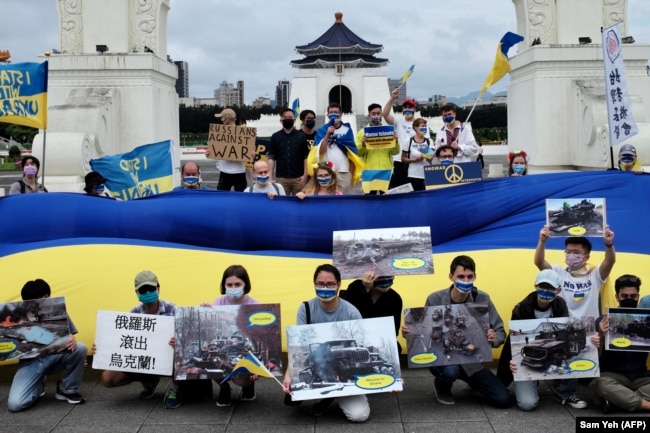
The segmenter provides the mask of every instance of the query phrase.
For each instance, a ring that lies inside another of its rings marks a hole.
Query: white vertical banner
[[[602,34],[603,55],[605,74],[605,83],[610,141],[610,146],[614,146],[637,134],[639,130],[633,117],[627,90],[627,77],[621,47],[620,22],[610,27],[603,29]]]
[[[99,310],[97,314],[97,320],[95,340],[96,348],[92,368],[98,369],[122,371],[167,376],[171,376],[173,368],[173,349],[168,343],[174,335],[175,317],[166,316],[105,311]]]

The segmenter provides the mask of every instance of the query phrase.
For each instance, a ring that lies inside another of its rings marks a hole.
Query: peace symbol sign
[[[451,183],[459,183],[463,178],[464,173],[463,170],[460,166],[455,164],[450,164],[445,170],[444,174],[447,181]]]

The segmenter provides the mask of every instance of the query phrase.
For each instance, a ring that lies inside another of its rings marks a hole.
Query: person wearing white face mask
[[[588,263],[592,246],[591,242],[585,237],[569,237],[565,239],[565,261],[566,267],[561,265],[551,265],[545,258],[545,248],[546,242],[551,235],[550,228],[546,224],[541,230],[534,258],[534,263],[540,270],[551,269],[560,275],[562,283],[560,296],[564,298],[567,304],[570,317],[579,319],[590,316],[595,318],[599,316],[601,303],[604,297],[603,289],[607,287],[605,283],[611,271],[616,260],[614,245],[614,234],[606,224],[603,239],[605,250],[605,256],[601,264],[595,267]],[[576,396],[577,384],[577,379],[560,381],[554,390],[557,398],[564,405],[569,405],[574,408],[579,409],[587,407],[587,403]]]
[[[323,264],[316,268],[313,280],[316,297],[302,303],[298,309],[296,325],[301,325],[363,319],[360,313],[352,304],[338,297],[341,281],[340,271],[330,264]],[[353,422],[365,422],[371,413],[366,395],[354,395],[337,398],[339,406],[344,413],[347,419]],[[314,404],[311,413],[316,416],[320,416],[326,413],[334,398],[327,398]],[[292,402],[290,398],[291,392],[291,366],[286,371],[283,383],[286,395],[285,404],[292,406],[300,402]]]
[[[402,145],[402,162],[408,164],[408,180],[411,184],[414,191],[418,191],[425,190],[424,171],[425,163],[430,163],[433,157],[434,153],[431,147],[431,141],[426,120],[422,118],[418,118],[413,121],[413,128],[416,134],[411,137],[407,143]]]
[[[462,255],[454,258],[450,266],[449,278],[452,282],[451,287],[434,292],[427,297],[425,307],[468,303],[487,304],[490,328],[486,330],[486,338],[493,348],[501,346],[505,339],[505,334],[503,322],[488,294],[475,288],[474,283],[476,276],[476,266],[474,261],[470,256]],[[483,397],[487,403],[499,408],[506,408],[512,406],[513,398],[504,385],[491,370],[480,363],[473,363],[460,365],[450,365],[430,368],[431,373],[435,376],[434,385],[437,402],[446,405],[455,405],[455,400],[451,392],[452,385],[458,379],[462,380]],[[403,335],[407,335],[411,330],[405,325],[401,327]]]
[[[449,103],[441,106],[441,112],[444,123],[443,127],[437,132],[435,146],[436,148],[442,145],[450,145],[456,152],[454,162],[460,163],[465,162],[471,162],[474,156],[478,156],[479,148],[473,135],[472,130],[470,125],[458,121],[456,117],[457,107],[455,104]]]
[[[11,185],[8,195],[13,195],[31,193],[37,193],[48,192],[44,186],[38,182],[38,173],[40,169],[40,162],[36,157],[30,156],[24,156],[20,165],[23,167],[23,178]]]
[[[249,276],[245,268],[240,265],[231,265],[224,271],[221,282],[220,289],[221,296],[212,303],[212,306],[260,304],[259,302],[250,296],[251,284]],[[242,387],[241,401],[251,401],[256,399],[254,381],[258,379],[257,375],[240,375],[232,379],[232,382]],[[216,380],[214,381],[220,386],[220,390],[216,405],[220,407],[227,407],[231,405],[231,389],[229,381],[222,383]],[[205,303],[201,306],[210,306]]]

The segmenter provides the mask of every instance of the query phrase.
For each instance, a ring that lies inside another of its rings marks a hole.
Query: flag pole
[[[284,390],[284,385],[273,375],[271,371],[269,371],[267,367],[255,356],[251,350],[248,351],[248,352],[256,361],[259,365],[263,367]]]
[[[483,94],[479,94],[479,95],[475,101],[467,117],[463,123],[468,123],[470,118],[482,95]]]
[[[43,131],[43,154],[41,160],[42,161],[41,166],[41,184],[45,190],[45,175],[46,157],[45,159],[46,153],[46,127]],[[46,63],[49,60],[50,52],[45,50],[44,54]],[[49,83],[49,77],[46,83],[46,90]],[[44,109],[47,110],[47,105]],[[48,65],[48,71],[49,69],[49,63]],[[36,181],[38,182],[38,178]]]

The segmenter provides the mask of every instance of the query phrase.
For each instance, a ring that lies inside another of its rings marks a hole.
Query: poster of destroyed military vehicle
[[[608,311],[609,322],[606,345],[608,350],[650,352],[650,309],[632,308],[609,308]]]
[[[546,380],[555,379],[575,379],[599,376],[598,350],[591,342],[590,338],[595,332],[594,317],[584,317],[580,319],[560,318],[520,320],[513,320],[509,322],[512,354],[512,359],[517,367],[514,377],[514,381]]]
[[[292,396],[295,401],[364,394],[398,391],[403,390],[393,318],[389,317],[327,323],[292,326],[286,328],[288,344],[288,357]]]
[[[204,307],[177,307],[175,319],[174,378],[178,380],[212,379],[219,380],[232,371],[236,363],[250,351],[275,375],[282,376],[282,357],[280,311],[280,304],[253,304]]]
[[[606,224],[606,210],[604,198],[575,198],[559,199],[555,198],[546,200],[546,221],[552,236],[557,237],[582,236],[591,237],[602,237],[604,234],[604,227]]]
[[[70,338],[70,332],[64,297],[56,297],[0,304],[0,361],[12,359],[29,359],[41,357],[64,350]]]
[[[377,275],[386,276],[428,274],[433,274],[434,270],[432,254],[430,227],[408,227],[406,228],[392,228],[337,231],[333,232],[333,264],[340,270],[342,279],[361,278],[366,272],[373,271]]]
[[[410,332],[406,335],[408,367],[415,368],[487,362],[492,360],[492,348],[487,339],[486,331],[489,327],[488,309],[487,304],[479,304],[470,303],[416,308],[408,308],[404,310],[404,321]]]

